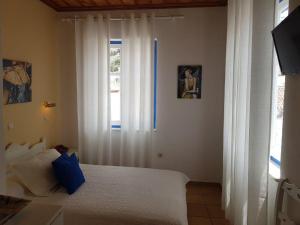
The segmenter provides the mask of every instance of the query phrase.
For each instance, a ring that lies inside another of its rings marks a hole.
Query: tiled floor
[[[189,225],[230,225],[228,221],[223,217],[225,217],[224,212],[221,208],[221,187],[216,184],[212,184],[198,183],[190,182],[187,186],[187,201],[188,213]]]

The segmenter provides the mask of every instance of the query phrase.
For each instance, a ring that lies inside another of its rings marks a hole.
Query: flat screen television
[[[283,75],[293,75],[300,74],[300,6],[297,8],[272,31],[272,34],[280,66]]]

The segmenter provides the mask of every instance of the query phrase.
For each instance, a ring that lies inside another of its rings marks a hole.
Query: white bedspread
[[[62,205],[64,207],[65,225],[188,225],[187,219],[186,196],[186,186],[187,178],[181,173],[173,171],[123,167],[101,166],[86,165],[80,164],[85,176],[86,181],[74,195],[68,195],[62,188],[49,197],[29,197],[37,202]]]

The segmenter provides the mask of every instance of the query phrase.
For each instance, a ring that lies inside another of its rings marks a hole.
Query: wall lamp
[[[49,108],[56,107],[56,103],[52,102],[45,101],[43,104],[44,107]]]

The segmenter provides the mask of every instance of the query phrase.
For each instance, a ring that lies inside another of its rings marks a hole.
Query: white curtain
[[[120,131],[114,135],[114,143],[119,142],[121,146],[116,145],[112,147],[111,123],[110,119],[109,54],[109,45],[110,41],[109,32],[109,18],[104,19],[102,15],[97,16],[97,18],[90,16],[85,20],[76,22],[76,52],[77,74],[77,91],[79,146],[80,157],[81,161],[85,163],[148,167],[150,163],[150,158],[149,151],[151,147],[152,119],[153,81],[152,77],[153,71],[152,52],[153,38],[152,34],[153,16],[148,17],[145,13],[138,18],[131,14],[130,19],[121,21],[122,44],[121,51],[121,127]]]
[[[226,65],[225,90],[224,125],[223,178],[223,204],[226,213],[226,217],[235,225],[247,225],[248,177],[249,143],[249,125],[251,69],[251,63],[252,11],[252,1],[233,0],[229,1],[228,10],[227,52]]]
[[[152,53],[153,36],[152,34],[153,16],[148,17],[146,14],[142,14],[139,19],[135,18],[134,14],[131,14],[129,20],[123,20],[121,23],[122,37],[121,60],[121,128],[120,165],[145,167],[149,165],[150,156],[148,155],[151,148],[152,114],[152,105],[153,87],[152,76],[153,72]]]
[[[269,143],[271,98],[272,68],[272,51],[273,49],[270,31],[272,30],[274,9],[274,1],[248,0],[250,1],[238,0],[230,0],[228,3],[228,22],[226,68],[225,85],[224,130],[223,163],[223,206],[227,217],[233,225],[267,225],[267,210],[268,160]]]
[[[102,15],[95,17],[90,15],[84,20],[77,20],[75,25],[76,39],[76,59],[77,81],[77,94],[78,116],[78,133],[79,151],[80,159],[83,163],[96,164],[111,164],[111,132],[110,113],[109,70],[109,63],[108,59],[109,55],[109,19],[104,19]]]

